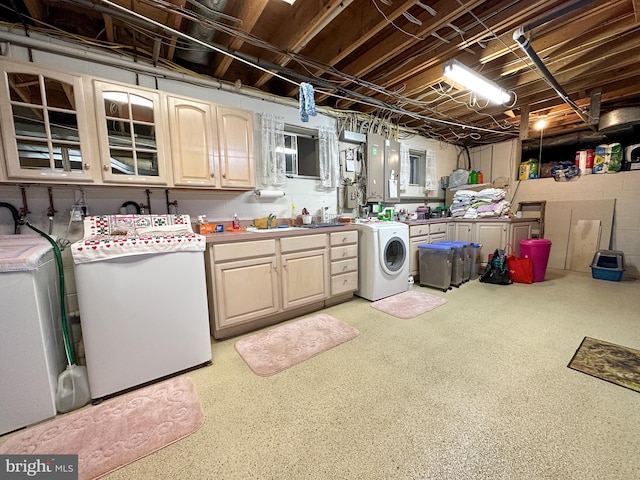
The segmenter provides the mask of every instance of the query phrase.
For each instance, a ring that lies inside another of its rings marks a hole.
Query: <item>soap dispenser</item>
[[[233,230],[239,230],[240,228],[240,222],[236,212],[234,214],[232,222],[232,226]]]

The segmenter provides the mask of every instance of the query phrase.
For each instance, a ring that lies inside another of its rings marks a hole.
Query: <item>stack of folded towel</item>
[[[487,188],[478,192],[469,190],[459,190],[454,195],[450,209],[451,217],[466,218],[479,218],[507,216],[511,208],[511,203],[504,199],[507,193],[504,189],[492,188]]]
[[[450,207],[451,217],[463,217],[471,205],[475,201],[475,197],[479,192],[468,190],[459,190],[455,193]]]

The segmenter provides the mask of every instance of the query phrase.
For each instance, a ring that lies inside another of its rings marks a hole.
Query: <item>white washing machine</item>
[[[358,296],[374,301],[400,293],[408,291],[409,263],[409,230],[408,225],[398,222],[382,221],[363,222],[355,225],[358,230],[358,256],[359,280],[358,291],[354,292]]]
[[[85,220],[85,238],[72,245],[77,292],[90,390],[93,404],[107,397],[188,369],[209,364],[211,360],[211,350],[204,259],[206,237],[192,233],[188,215],[88,216]],[[115,229],[135,228],[136,236],[111,235]]]
[[[55,399],[58,375],[67,367],[62,334],[58,272],[53,250],[48,241],[39,235],[0,235],[0,304],[2,308],[2,330],[0,340],[0,435],[54,417],[56,413]]]

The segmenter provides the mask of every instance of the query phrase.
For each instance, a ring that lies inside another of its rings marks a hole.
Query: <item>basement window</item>
[[[409,184],[412,186],[424,187],[425,183],[426,165],[426,151],[410,150],[409,153],[409,159],[410,171]]]
[[[319,148],[318,131],[290,125],[285,125],[284,133],[285,147],[286,173],[297,177],[315,178],[319,178]]]

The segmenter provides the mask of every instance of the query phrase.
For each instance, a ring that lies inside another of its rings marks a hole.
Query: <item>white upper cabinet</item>
[[[102,177],[105,182],[124,184],[150,184],[164,185],[168,183],[166,167],[167,160],[164,125],[160,97],[158,92],[95,80],[94,87],[100,156],[102,164]]]
[[[82,77],[53,71],[44,71],[32,65],[2,62],[0,76],[0,115],[7,179],[49,182],[71,182],[90,183],[94,180],[91,165],[91,123],[85,107],[85,95]]]
[[[217,162],[215,130],[213,124],[213,112],[215,108],[212,104],[174,96],[167,96],[172,161],[174,184],[177,186],[218,188],[220,185]]]
[[[233,108],[218,106],[216,110],[216,116],[219,146],[221,177],[220,182],[221,188],[253,188],[255,184],[254,149],[253,140],[253,116],[251,112]]]

